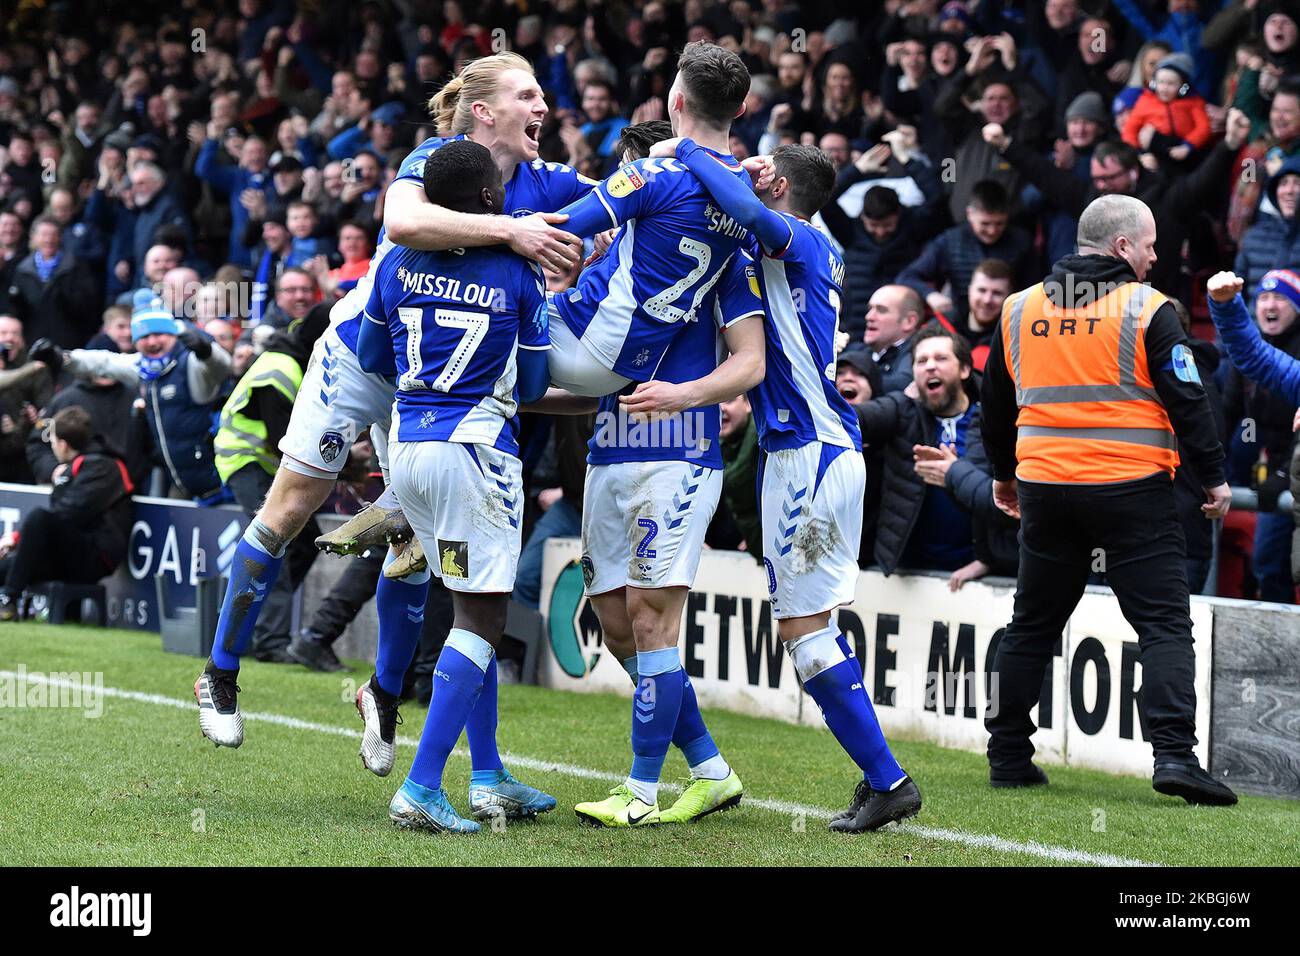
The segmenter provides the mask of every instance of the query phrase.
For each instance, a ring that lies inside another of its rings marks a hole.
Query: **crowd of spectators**
[[[233,498],[213,464],[212,437],[222,405],[271,336],[346,293],[365,272],[383,220],[384,191],[411,146],[435,132],[426,101],[467,59],[510,48],[531,61],[551,107],[540,138],[542,156],[599,179],[616,167],[618,135],[628,124],[663,118],[676,55],[685,42],[706,38],[739,51],[754,79],[731,143],[739,159],[794,141],[821,146],[839,170],[833,198],[815,219],[841,248],[846,262],[837,382],[862,419],[869,473],[861,564],[947,571],[953,588],[984,573],[1015,573],[1015,525],[992,508],[978,428],[978,380],[1003,300],[1073,250],[1078,213],[1099,193],[1133,194],[1153,208],[1160,232],[1151,284],[1184,303],[1204,378],[1215,384],[1235,484],[1258,488],[1264,514],[1239,516],[1222,537],[1220,591],[1290,602],[1290,515],[1275,509],[1291,473],[1294,407],[1241,375],[1214,345],[1203,288],[1212,271],[1235,267],[1267,342],[1300,357],[1300,280],[1287,270],[1300,267],[1300,0],[890,0],[849,7],[821,0],[554,0],[465,4],[459,0],[140,0],[129,7],[19,1],[0,35],[0,480],[48,483],[61,466],[48,421],[78,406],[136,488],[215,504]],[[525,415],[522,445],[536,537],[521,561],[519,600],[536,605],[542,539],[578,530],[583,454],[591,421]],[[751,477],[758,461],[749,409],[742,397],[724,408],[725,495],[709,544],[762,553]],[[1204,590],[1206,528],[1188,520],[1189,552]]]

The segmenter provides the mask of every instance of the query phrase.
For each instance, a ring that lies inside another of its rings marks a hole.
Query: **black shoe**
[[[1020,788],[1046,785],[1049,781],[1045,772],[1036,765],[1031,763],[1025,769],[1018,771],[990,771],[990,785],[994,788]]]
[[[289,643],[284,642],[254,649],[251,656],[258,661],[268,663],[298,663],[297,659],[291,656],[288,651]]]
[[[312,670],[320,672],[335,672],[346,671],[347,667],[338,658],[333,651],[331,645],[300,635],[292,639],[286,650],[289,657]]]
[[[427,708],[430,704],[433,688],[433,680],[430,674],[419,674],[404,687],[401,696],[402,702],[412,702]]]
[[[872,792],[868,781],[864,779],[858,782],[856,786],[848,808],[838,812],[832,816],[831,822],[855,817],[870,797]]]
[[[922,805],[921,793],[911,777],[905,777],[901,783],[888,793],[869,790],[869,796],[853,815],[834,820],[828,826],[832,832],[857,833],[878,830],[892,822],[899,822],[917,815]]]
[[[0,622],[6,622],[18,620],[18,602],[8,591],[0,591]]]
[[[1201,767],[1195,757],[1156,759],[1152,786],[1158,792],[1166,795],[1182,797],[1187,803],[1194,805],[1229,806],[1238,803],[1237,795],[1228,787],[1215,779]]]

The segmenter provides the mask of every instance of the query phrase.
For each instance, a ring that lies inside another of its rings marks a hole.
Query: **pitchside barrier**
[[[859,577],[855,601],[838,612],[838,624],[852,642],[886,733],[982,752],[986,738],[981,717],[997,686],[988,669],[1012,608],[1013,582],[1002,578],[973,582],[952,594],[943,575],[863,573]],[[1245,792],[1300,797],[1300,608],[1219,598],[1196,597],[1191,606],[1196,653],[1198,755],[1231,785]],[[1044,761],[1149,776],[1151,754],[1137,697],[1142,682],[1137,640],[1107,588],[1089,588],[1056,648],[1035,719],[1041,727],[1034,740]],[[744,553],[707,551],[685,610],[681,645],[684,664],[704,705],[821,727],[818,708],[803,694],[771,620],[764,569]],[[202,509],[189,502],[137,496],[126,562],[106,581],[108,626],[159,631],[158,588],[173,611],[194,608],[199,582],[226,574],[247,518],[233,505]],[[628,675],[603,647],[599,623],[583,592],[579,544],[572,538],[548,541],[542,577],[543,650],[537,669],[539,683],[561,690],[631,693]],[[0,534],[15,530],[26,510],[46,503],[47,489],[0,483]],[[321,556],[298,593],[305,617],[347,568],[347,561]],[[368,604],[335,646],[342,656],[373,658],[377,620]],[[320,516],[324,528],[342,519]]]
[[[854,602],[838,612],[839,627],[854,645],[867,685],[886,733],[982,752],[988,739],[982,723],[986,704],[996,705],[996,675],[989,672],[997,644],[1011,615],[1015,583],[1006,579],[972,582],[953,594],[946,585],[947,575],[892,575],[861,571]],[[1191,606],[1196,662],[1198,756],[1216,774],[1243,792],[1300,797],[1300,608],[1197,596]],[[1057,646],[1036,713],[1035,745],[1045,761],[1150,777],[1153,760],[1138,699],[1142,679],[1137,640],[1108,588],[1089,587]],[[703,705],[822,727],[819,709],[802,691],[770,617],[766,573],[744,553],[706,551],[685,608],[681,646],[684,665]],[[603,647],[599,623],[584,593],[579,544],[575,539],[555,539],[546,544],[541,603],[552,652],[539,668],[539,683],[556,689],[632,693],[626,672]]]

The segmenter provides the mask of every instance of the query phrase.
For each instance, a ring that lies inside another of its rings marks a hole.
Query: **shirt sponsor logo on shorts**
[[[453,541],[438,539],[438,548],[439,560],[442,576],[468,580],[469,575],[468,546],[466,541]]]
[[[323,461],[328,464],[333,462],[343,450],[345,444],[343,436],[334,430],[322,434],[318,447],[319,452]]]

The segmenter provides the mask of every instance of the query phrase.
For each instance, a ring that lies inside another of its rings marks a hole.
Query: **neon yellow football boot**
[[[626,828],[657,824],[660,813],[657,801],[654,805],[648,805],[634,795],[623,783],[609,790],[610,796],[603,801],[580,803],[574,808],[580,824],[595,827]]]
[[[709,814],[732,809],[740,804],[743,794],[743,785],[733,768],[725,779],[694,778],[672,806],[661,811],[657,822],[665,824],[694,822]]]

